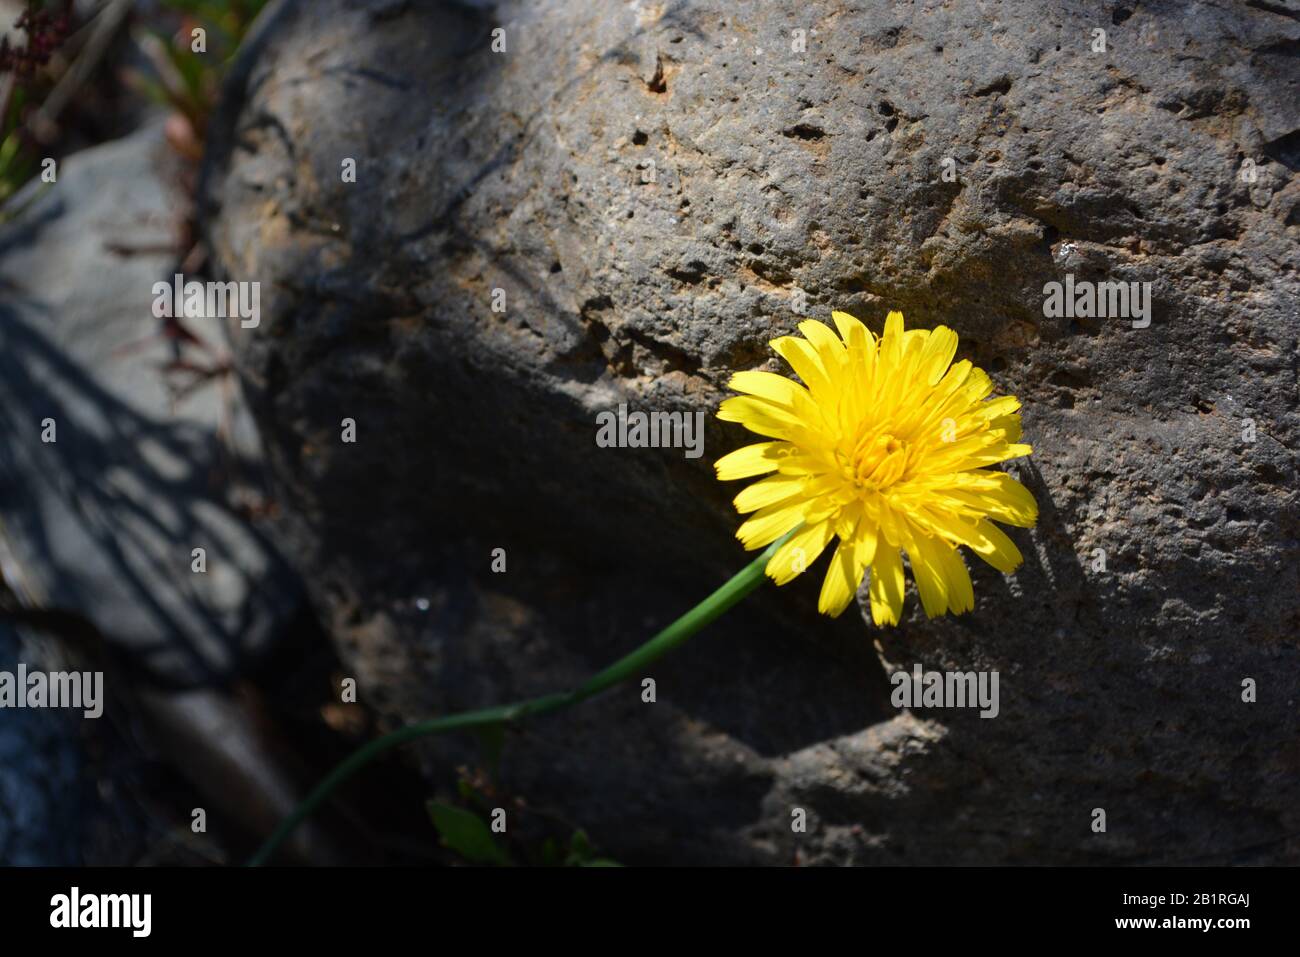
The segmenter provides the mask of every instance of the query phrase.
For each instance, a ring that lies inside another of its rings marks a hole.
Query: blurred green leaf
[[[475,814],[464,809],[430,800],[426,806],[431,819],[443,842],[446,846],[470,862],[484,864],[509,864],[509,858],[505,851],[496,841],[487,823]]]
[[[574,832],[571,838],[569,847],[570,855],[579,860],[584,860],[591,855],[592,849],[589,838],[583,830],[579,829]]]
[[[540,862],[542,866],[559,866],[563,861],[558,843],[552,837],[547,837],[541,846],[540,855]]]
[[[622,865],[612,859],[594,856],[595,850],[586,832],[578,828],[570,839],[568,856],[564,862],[566,866],[587,867],[621,867]]]

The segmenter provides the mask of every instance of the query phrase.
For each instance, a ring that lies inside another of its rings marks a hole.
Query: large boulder
[[[320,0],[273,5],[243,53],[213,132],[203,191],[211,249],[223,275],[263,283],[263,322],[229,335],[287,508],[280,532],[367,696],[397,722],[560,687],[591,671],[691,604],[741,559],[729,497],[709,463],[747,438],[711,418],[733,370],[776,366],[764,344],[806,317],[846,308],[878,329],[888,307],[921,326],[952,325],[967,356],[1022,400],[1033,460],[1013,468],[1041,503],[1038,528],[1014,535],[1028,559],[1013,577],[975,568],[976,611],[962,618],[925,621],[913,596],[903,625],[883,633],[853,614],[833,623],[812,615],[821,565],[796,586],[766,593],[659,669],[657,704],[630,687],[535,728],[506,755],[506,781],[532,801],[556,806],[625,859],[917,863],[1295,860],[1300,818],[1300,752],[1284,738],[1299,690],[1295,372],[1300,114],[1294,59],[1300,24],[1271,5],[1146,3],[1133,7],[1053,0],[967,4],[529,2],[470,5]],[[1000,714],[893,709],[886,672],[913,667],[1000,673]],[[596,416],[619,406],[709,415],[702,458],[674,449],[600,448]],[[1070,280],[1151,283],[1150,320],[1053,315],[1044,287]],[[434,781],[467,752],[452,740],[420,751]],[[506,574],[491,573],[493,548],[509,556]],[[807,810],[808,833],[791,832],[795,808]]]

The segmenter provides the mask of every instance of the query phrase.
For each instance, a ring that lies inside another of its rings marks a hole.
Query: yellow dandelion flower
[[[1019,402],[1013,395],[985,401],[994,387],[988,375],[965,360],[952,364],[959,338],[952,329],[905,330],[901,312],[890,312],[879,340],[853,315],[833,312],[838,337],[825,323],[808,319],[798,327],[804,337],[786,336],[770,342],[804,383],[761,370],[734,374],[729,388],[744,394],[724,400],[717,416],[775,440],[740,448],[716,461],[718,478],[728,480],[767,476],[743,489],[734,500],[739,513],[748,515],[736,534],[747,550],[759,549],[798,529],[767,563],[766,574],[785,585],[813,562],[837,536],[839,540],[821,590],[818,610],[836,617],[849,605],[868,568],[871,612],[877,625],[898,624],[904,603],[902,551],[906,553],[926,616],[971,611],[975,596],[958,546],[965,545],[998,570],[1010,573],[1023,559],[1017,547],[991,520],[1029,528],[1037,521],[1037,505],[1029,491],[1007,474],[986,467],[1033,452],[1021,439]]]

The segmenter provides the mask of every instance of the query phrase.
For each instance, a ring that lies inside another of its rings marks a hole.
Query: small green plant
[[[584,830],[577,828],[553,815],[531,808],[521,799],[505,800],[489,775],[483,772],[470,773],[462,767],[457,785],[459,802],[454,804],[431,800],[426,803],[426,809],[444,847],[468,864],[494,866],[526,865],[556,867],[622,866],[616,862],[599,854]],[[504,827],[506,811],[502,804],[510,806],[510,815],[516,818],[528,818],[550,830],[570,833],[563,841],[549,835],[529,843],[507,837]],[[492,827],[495,820],[503,825],[500,833]]]
[[[16,212],[5,208],[9,200],[36,172],[40,161],[25,122],[31,110],[38,106],[52,85],[45,69],[71,32],[71,2],[48,3],[43,0],[28,0],[13,27],[22,36],[19,41],[0,40],[0,223]]]
[[[459,807],[430,800],[427,804],[428,812],[444,846],[471,865],[508,866],[517,863],[505,845],[492,831],[488,822],[479,813]],[[620,867],[618,863],[597,853],[585,831],[577,828],[564,844],[548,835],[537,848],[525,852],[525,862],[535,866],[558,867]]]
[[[453,805],[430,800],[426,805],[429,815],[444,845],[466,861],[473,864],[507,865],[513,863],[503,844],[499,842],[486,821],[473,811]]]
[[[58,130],[48,116],[40,123],[33,121],[56,100],[65,106],[76,87],[87,79],[110,46],[107,42],[130,17],[131,6],[109,5],[100,9],[74,42],[67,43],[75,27],[71,0],[25,0],[23,11],[13,26],[20,39],[0,41],[0,223],[18,214],[7,201],[38,173]],[[179,154],[195,162],[201,158],[207,123],[217,101],[223,72],[266,0],[164,0],[147,21],[136,24],[134,36],[151,67],[129,71],[126,82],[173,111],[165,129],[168,141]]]
[[[21,119],[27,99],[26,89],[13,85],[4,113],[0,120],[0,209],[34,174],[37,163],[35,155],[26,143]],[[4,221],[4,214],[0,212],[0,221]]]
[[[196,161],[200,158],[208,121],[217,101],[222,76],[256,16],[265,4],[265,0],[165,0],[163,7],[180,17],[179,26],[171,33],[142,27],[135,39],[151,63],[152,75],[139,70],[128,74],[129,82],[146,95],[174,111],[168,127],[168,140],[179,153]]]

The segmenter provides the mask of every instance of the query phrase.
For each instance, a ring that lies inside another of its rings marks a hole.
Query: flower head
[[[832,313],[838,336],[823,322],[808,320],[798,326],[804,337],[786,336],[770,342],[804,383],[759,370],[734,374],[729,387],[743,395],[724,400],[717,416],[775,440],[739,448],[715,463],[720,480],[767,476],[743,489],[734,500],[739,513],[750,515],[736,533],[746,549],[760,549],[797,529],[768,562],[765,573],[782,585],[800,574],[838,537],[819,600],[819,611],[837,617],[850,603],[868,568],[871,612],[876,624],[898,624],[904,600],[903,550],[907,555],[926,616],[971,611],[974,601],[970,578],[957,546],[965,545],[998,570],[1010,573],[1023,559],[1017,547],[991,520],[1028,528],[1036,522],[1037,506],[1030,492],[1006,473],[985,467],[1031,453],[1031,446],[1020,443],[1019,401],[1012,395],[985,401],[994,387],[988,375],[965,360],[952,364],[959,337],[951,329],[905,330],[901,312],[890,312],[879,340],[859,320],[843,312]]]

